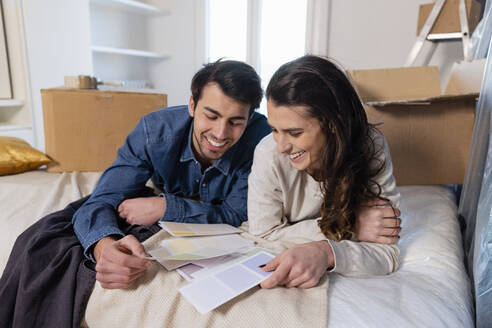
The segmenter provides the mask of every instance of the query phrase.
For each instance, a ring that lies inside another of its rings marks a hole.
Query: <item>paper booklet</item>
[[[261,250],[251,255],[245,256],[241,261],[229,263],[219,270],[210,272],[210,274],[199,279],[194,279],[187,285],[178,290],[202,315],[206,313],[257,285],[269,277],[274,272],[265,272],[260,268],[274,258],[274,255]]]
[[[257,285],[270,276],[274,272],[265,272],[259,267],[271,261],[275,256],[264,249],[254,246],[254,242],[238,235],[242,230],[226,224],[196,224],[165,222],[160,222],[161,227],[176,238],[166,239],[161,242],[159,248],[147,251],[150,255],[168,270],[179,269],[176,271],[190,283],[179,289],[180,293],[202,314],[206,313]]]
[[[239,233],[244,232],[240,229],[232,226],[228,224],[194,224],[188,223],[166,222],[161,221],[159,224],[161,228],[165,230],[173,236],[179,237],[194,236],[221,235]]]
[[[269,253],[271,252],[267,250],[259,247],[252,247],[249,251],[242,253],[238,253],[240,252],[225,255],[213,258],[206,259],[193,261],[181,267],[176,270],[182,277],[188,281],[192,281],[196,279],[200,279],[212,274],[234,264],[242,261],[262,251]]]
[[[167,269],[172,270],[187,264],[195,260],[200,260],[213,258],[233,253],[243,253],[248,251],[254,246],[254,242],[235,234],[229,235],[193,237],[167,239],[162,241],[159,248],[147,252]]]

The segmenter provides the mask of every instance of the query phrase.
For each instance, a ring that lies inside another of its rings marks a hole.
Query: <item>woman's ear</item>
[[[334,123],[331,120],[328,124],[328,128],[331,132],[331,133],[335,134],[336,130]]]

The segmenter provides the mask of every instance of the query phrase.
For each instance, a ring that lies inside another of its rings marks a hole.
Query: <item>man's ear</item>
[[[189,113],[191,117],[194,117],[195,108],[195,104],[193,98],[193,97],[191,94],[188,107]]]

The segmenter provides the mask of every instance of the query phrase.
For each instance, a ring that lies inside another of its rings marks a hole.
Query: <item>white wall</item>
[[[152,61],[149,74],[154,82],[157,89],[162,90],[168,94],[168,106],[187,104],[191,95],[190,88],[191,80],[195,72],[200,69],[203,59],[201,55],[204,54],[203,45],[203,27],[204,23],[201,15],[203,8],[202,0],[168,0],[166,6],[172,13],[168,16],[154,18],[150,20],[149,29],[150,33],[148,37],[149,43],[154,45],[154,52],[171,53],[171,59]]]
[[[398,67],[403,66],[412,47],[417,37],[416,33],[419,5],[433,2],[428,0],[395,0],[391,1],[383,0],[331,0],[331,8],[328,50],[328,55],[338,61],[347,69],[364,69]],[[440,43],[428,65],[438,66],[445,80],[452,62],[464,59],[460,41]],[[427,47],[423,51],[424,56],[427,52]]]
[[[366,1],[362,0],[332,0],[329,36],[329,56],[340,61],[346,67],[352,69],[367,68],[396,67],[404,65],[407,56],[416,37],[416,29],[419,3],[430,2],[426,0],[395,0],[391,1],[381,0]]]
[[[90,52],[90,37],[88,0],[21,0],[26,40],[26,46],[27,62],[32,103],[34,143],[38,149],[44,149],[44,142],[42,108],[40,90],[44,88],[49,88],[63,85],[65,75],[92,74],[92,58]]]

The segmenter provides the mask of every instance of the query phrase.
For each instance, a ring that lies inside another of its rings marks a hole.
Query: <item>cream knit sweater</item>
[[[276,152],[276,144],[271,134],[264,138],[256,148],[254,156],[254,161],[248,183],[248,223],[244,227],[252,234],[270,241],[285,241],[293,244],[311,241],[327,240],[319,228],[317,222],[320,218],[320,210],[322,203],[322,196],[319,183],[304,171],[299,171],[291,166],[288,155]],[[397,269],[399,250],[396,245],[386,245],[345,240],[340,242],[328,240],[335,254],[335,266],[332,271],[347,275],[363,276],[368,275],[382,275],[390,273]],[[387,144],[381,135],[375,133],[374,138],[376,147],[382,147],[379,158],[386,161],[385,169],[379,174],[376,180],[382,188],[382,196],[389,199],[394,207],[399,207],[400,195],[396,188],[392,164]]]

